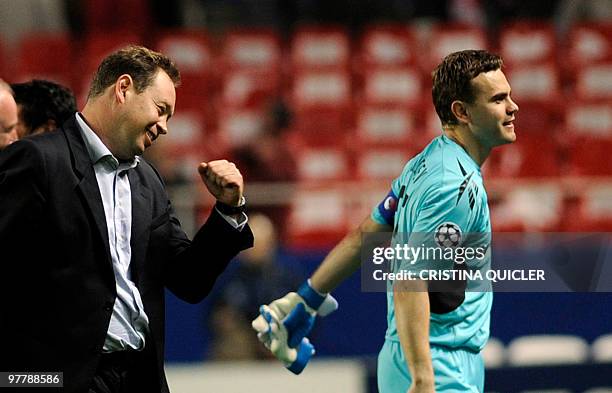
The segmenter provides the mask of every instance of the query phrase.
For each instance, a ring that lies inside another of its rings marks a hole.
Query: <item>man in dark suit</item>
[[[199,302],[208,294],[216,278],[237,253],[252,246],[253,238],[243,210],[243,178],[233,164],[224,160],[201,163],[198,169],[204,183],[217,202],[207,221],[190,242],[182,230],[166,194],[162,180],[154,168],[139,156],[160,136],[168,132],[167,123],[175,108],[175,87],[180,81],[178,70],[167,57],[142,47],[128,47],[112,54],[103,60],[93,80],[85,107],[55,132],[23,139],[0,153],[0,336],[4,339],[0,352],[0,371],[23,372],[63,372],[63,392],[167,392],[168,388],[163,369],[164,349],[164,287],[189,303]]]

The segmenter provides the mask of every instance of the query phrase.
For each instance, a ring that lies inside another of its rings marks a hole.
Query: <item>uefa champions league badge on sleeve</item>
[[[456,224],[452,222],[446,222],[438,226],[434,235],[434,239],[437,245],[443,248],[456,247],[460,245],[462,240],[462,232],[460,227]]]

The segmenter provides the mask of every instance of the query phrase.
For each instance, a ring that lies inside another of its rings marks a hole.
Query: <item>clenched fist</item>
[[[207,163],[203,161],[198,167],[198,171],[204,183],[209,191],[218,201],[231,206],[238,206],[242,198],[244,186],[242,175],[235,165],[235,164],[226,160],[215,160]]]

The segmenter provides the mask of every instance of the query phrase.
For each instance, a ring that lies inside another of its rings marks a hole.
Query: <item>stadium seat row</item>
[[[539,180],[528,184],[505,181],[486,183],[488,188],[496,189],[495,195],[490,195],[491,221],[495,232],[612,232],[612,187],[610,183],[566,179],[560,183],[555,181],[545,182]],[[336,182],[330,181],[301,183],[291,192],[288,232],[288,239],[291,246],[297,248],[328,247],[334,245],[350,230],[358,225],[360,220],[367,216],[370,212],[388,192],[391,183],[385,182]],[[273,186],[267,185],[266,189],[271,193],[275,192]]]
[[[98,60],[111,50],[129,43],[145,43],[170,54],[181,67],[185,81],[178,94],[182,107],[201,111],[209,125],[217,126],[214,114],[222,115],[220,108],[259,109],[268,99],[283,96],[295,111],[297,127],[308,128],[313,123],[335,129],[345,127],[343,120],[354,118],[349,112],[373,106],[398,107],[418,113],[422,102],[429,102],[429,76],[432,68],[446,54],[454,50],[469,48],[498,49],[506,60],[508,73],[519,101],[548,107],[551,114],[566,107],[563,97],[580,103],[612,99],[612,25],[576,25],[565,41],[557,39],[551,24],[519,22],[502,28],[499,42],[491,43],[484,31],[475,27],[435,25],[428,31],[420,31],[405,25],[383,25],[370,27],[357,39],[352,39],[344,28],[311,26],[298,28],[289,41],[269,30],[236,30],[219,37],[213,37],[200,30],[166,31],[145,40],[134,32],[92,33],[84,40],[74,40],[66,35],[30,34],[19,43],[16,55],[2,58],[16,58],[1,71],[15,79],[44,77],[68,84],[81,96]],[[322,112],[322,116],[313,120],[311,116]],[[533,114],[541,113],[539,108]]]

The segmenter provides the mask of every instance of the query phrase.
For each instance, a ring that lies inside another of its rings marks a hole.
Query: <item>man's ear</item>
[[[465,124],[469,123],[470,119],[470,117],[468,109],[466,105],[463,101],[462,101],[457,100],[452,102],[451,106],[451,110],[453,114],[457,119],[458,122],[461,123]]]
[[[117,102],[123,103],[125,102],[127,93],[133,85],[133,81],[130,75],[124,74],[118,78],[116,82],[114,91]]]

